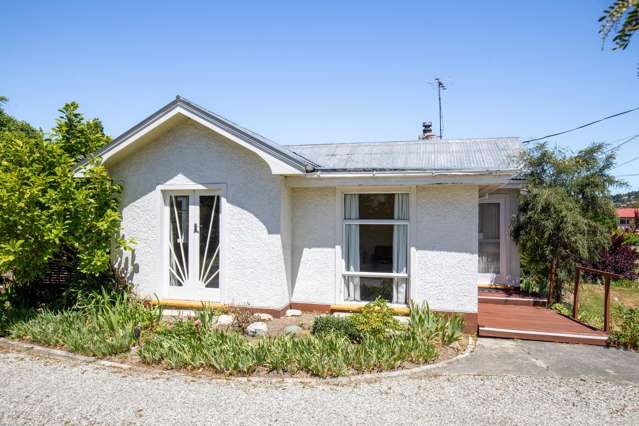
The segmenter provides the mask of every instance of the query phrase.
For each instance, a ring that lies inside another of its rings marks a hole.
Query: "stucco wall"
[[[416,196],[415,247],[414,262],[412,266],[412,278],[411,295],[413,299],[419,302],[426,300],[432,309],[445,311],[468,312],[477,312],[478,240],[478,188],[473,186],[441,185],[443,186],[417,186]]]
[[[336,233],[336,188],[293,188],[292,192],[293,256],[293,281],[292,302],[330,304],[335,303],[336,260],[335,255]]]
[[[280,211],[286,199],[282,177],[272,175],[266,163],[254,154],[196,124],[187,122],[177,126],[114,165],[110,170],[116,181],[125,184],[122,200],[123,233],[137,241],[134,254],[119,262],[131,272],[131,277],[139,292],[144,295],[157,294],[160,298],[165,296],[165,281],[162,240],[162,196],[156,185],[180,183],[224,183],[228,187],[224,229],[226,246],[222,248],[221,301],[226,303],[249,304],[253,306],[279,307],[288,304],[287,271],[287,238],[286,226],[288,213]]]

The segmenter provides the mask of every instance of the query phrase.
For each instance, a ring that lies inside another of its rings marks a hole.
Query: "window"
[[[496,274],[500,274],[500,251],[501,247],[500,240],[500,203],[480,203],[479,206],[479,266],[479,273]]]
[[[409,195],[405,193],[390,193],[386,194],[344,194],[344,269],[343,276],[345,301],[373,301],[379,296],[391,303],[406,304],[408,277],[408,251]]]

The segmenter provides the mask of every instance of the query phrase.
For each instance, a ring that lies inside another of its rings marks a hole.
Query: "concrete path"
[[[487,375],[546,376],[599,379],[611,382],[639,384],[639,353],[612,348],[584,345],[574,345],[520,340],[480,338],[477,343],[477,349],[472,355],[441,369],[432,370],[437,374],[448,374]]]
[[[323,424],[394,424],[487,424],[545,424],[560,425],[639,424],[638,354],[594,347],[487,339],[481,339],[477,351],[464,359],[427,373],[337,385],[319,381],[312,383],[226,381],[155,370],[120,370],[93,363],[80,362],[70,359],[53,359],[15,352],[0,352],[0,424],[14,425],[31,424],[116,424],[184,425],[203,424]]]

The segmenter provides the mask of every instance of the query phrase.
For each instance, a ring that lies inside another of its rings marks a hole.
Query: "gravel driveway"
[[[298,424],[503,424],[639,424],[639,384],[604,378],[606,377],[557,373],[541,375],[520,365],[519,371],[500,372],[498,366],[514,357],[489,340],[482,340],[476,353],[447,367],[416,376],[391,378],[351,384],[308,384],[276,382],[253,382],[216,380],[170,372],[123,370],[68,360],[47,359],[17,352],[0,352],[0,423],[7,424]],[[544,351],[569,349],[579,358],[579,346],[552,345]],[[638,354],[625,352],[622,358],[637,368]],[[621,351],[597,353],[600,358],[610,354],[618,358]],[[491,356],[496,359],[495,374],[489,370]],[[541,368],[539,363],[531,361],[530,368]],[[588,347],[585,354],[593,356]]]

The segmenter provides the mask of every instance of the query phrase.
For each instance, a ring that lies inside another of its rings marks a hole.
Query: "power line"
[[[639,160],[639,156],[638,156],[615,166],[615,169],[628,164],[637,160]]]
[[[608,149],[607,152],[613,151],[614,150],[630,142],[639,138],[639,134],[637,134],[632,136],[631,136],[626,139],[622,142]]]
[[[617,175],[613,176],[618,178],[621,177],[630,177],[639,176],[639,173],[633,173],[629,174],[625,174]]]
[[[626,114],[632,112],[639,110],[639,107],[638,107],[607,116],[602,118],[579,126],[574,128],[547,135],[542,137],[530,139],[522,142],[524,144],[541,140],[565,134],[596,124],[606,120]]]

